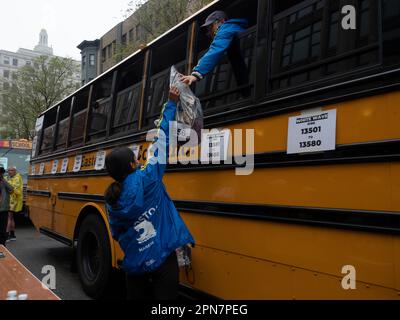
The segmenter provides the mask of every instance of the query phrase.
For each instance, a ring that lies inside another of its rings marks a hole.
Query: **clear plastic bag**
[[[182,74],[179,73],[173,65],[170,74],[170,87],[175,86],[180,92],[180,101],[177,107],[178,108],[176,116],[178,137],[178,144],[184,144],[191,140],[190,146],[192,146],[200,144],[201,136],[201,131],[203,128],[203,113],[200,101],[194,94],[188,85],[184,84],[181,80]],[[197,138],[194,134],[194,131],[197,135]]]

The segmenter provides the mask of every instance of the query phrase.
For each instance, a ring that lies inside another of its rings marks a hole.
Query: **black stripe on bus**
[[[95,202],[99,202],[104,203],[105,201],[104,197],[103,195],[93,194],[72,193],[67,192],[60,192],[58,193],[58,197],[59,199],[72,200],[79,200],[77,201],[85,200]]]
[[[344,209],[286,206],[274,205],[242,204],[232,203],[217,203],[198,201],[174,201],[176,208],[181,211],[199,214],[203,214],[221,216],[236,218],[263,220],[278,222],[311,225],[368,231],[388,233],[400,234],[400,212],[375,211]]]
[[[64,244],[68,246],[72,247],[73,243],[73,241],[47,228],[41,227],[43,228],[39,228],[39,232],[42,234],[47,236]]]
[[[287,167],[296,166],[309,166],[337,164],[363,163],[396,161],[400,161],[400,140],[389,140],[387,141],[373,142],[344,145],[338,145],[336,150],[312,153],[296,154],[288,154],[282,151],[261,153],[254,156],[254,168],[261,168]],[[246,165],[237,163],[229,164],[191,164],[185,165],[179,164],[168,164],[166,172],[194,171],[215,170],[226,170],[231,169],[242,168]],[[28,178],[39,179],[45,179],[62,177],[67,178],[101,176],[107,176],[106,170],[86,170],[74,173],[70,172],[66,174],[50,174],[31,176]]]
[[[27,194],[35,196],[37,196],[50,197],[51,195],[52,194],[48,191],[42,190],[32,190],[28,189],[27,192]]]
[[[353,229],[378,232],[400,234],[400,212],[378,211],[350,209],[323,208],[294,206],[276,205],[246,204],[200,201],[190,201],[174,200],[174,204],[178,210],[191,213],[212,215],[228,217],[272,221],[279,222],[322,226]],[[105,203],[104,196],[93,194],[66,193],[58,193],[59,199],[76,200],[80,201],[82,200]]]

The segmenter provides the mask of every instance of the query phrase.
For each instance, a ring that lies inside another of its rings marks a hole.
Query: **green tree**
[[[2,114],[0,126],[6,129],[4,135],[10,138],[20,138],[31,139],[37,116],[42,112],[55,104],[79,88],[79,83],[73,79],[78,67],[72,59],[55,57],[41,56],[34,60],[33,65],[29,66],[25,66],[17,71],[12,78],[9,87],[3,90],[2,95],[3,114]]]
[[[116,52],[114,58],[116,62],[121,60],[136,51],[147,42],[151,41],[178,24],[195,12],[199,10],[212,1],[212,0],[136,0],[130,2],[123,16],[127,18],[133,15],[135,22],[138,27],[138,38],[136,41],[117,45]]]

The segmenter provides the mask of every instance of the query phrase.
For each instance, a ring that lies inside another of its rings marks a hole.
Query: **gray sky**
[[[93,40],[99,38],[117,24],[123,20],[123,13],[128,7],[129,0],[10,0],[1,2],[0,39],[0,49],[12,51],[17,51],[20,47],[29,49],[33,49],[39,40],[39,33],[42,28],[46,29],[49,37],[49,46],[53,46],[54,54],[61,56],[67,56],[80,61],[80,51],[75,47],[84,40]]]

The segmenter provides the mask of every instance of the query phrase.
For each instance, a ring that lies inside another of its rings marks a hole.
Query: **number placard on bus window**
[[[77,155],[75,158],[75,160],[73,168],[73,172],[79,172],[81,168],[82,162],[82,155]]]
[[[105,165],[106,151],[102,150],[96,153],[95,170],[100,170],[104,169]]]
[[[37,174],[42,175],[43,175],[45,171],[45,163],[42,163],[40,164],[39,173]]]
[[[31,167],[31,175],[34,175],[32,176],[36,175],[36,167],[37,166],[33,165]]]
[[[314,113],[304,113],[302,116],[289,117],[288,144],[287,153],[291,154],[332,150],[336,150],[336,116],[337,114],[336,109],[326,111],[322,111]]]
[[[44,115],[39,118],[37,118],[35,126],[35,131],[38,132],[43,128],[44,116]]]
[[[54,160],[53,163],[51,172],[52,174],[56,174],[57,173],[58,165],[59,160],[58,162],[58,160]]]
[[[131,145],[130,148],[133,152],[135,154],[135,158],[138,159],[139,155],[140,147],[140,145],[138,145],[134,144],[136,145]]]
[[[211,130],[210,132],[204,133],[202,137],[201,148],[201,162],[204,163],[219,163],[222,161],[226,161],[228,157],[228,149],[230,137],[230,130],[225,130],[219,131],[215,130]]]
[[[33,139],[32,144],[32,149],[31,156],[34,157],[36,156],[36,152],[37,144],[38,137],[36,135]]]
[[[66,173],[68,168],[68,166],[69,158],[64,158],[62,161],[61,169],[60,172],[62,173]]]

